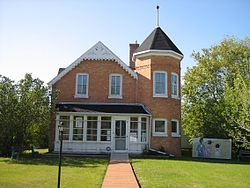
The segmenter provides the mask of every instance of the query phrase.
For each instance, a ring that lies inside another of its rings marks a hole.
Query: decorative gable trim
[[[133,60],[135,61],[136,58],[138,58],[150,56],[169,56],[179,59],[177,60],[182,60],[184,56],[172,50],[147,50],[139,52],[133,54]]]
[[[49,86],[51,86],[59,80],[66,74],[78,65],[84,60],[111,60],[117,62],[124,70],[130,74],[133,78],[138,79],[138,77],[136,73],[130,68],[117,56],[107,47],[100,41],[97,43],[82,55],[71,64],[48,83]]]

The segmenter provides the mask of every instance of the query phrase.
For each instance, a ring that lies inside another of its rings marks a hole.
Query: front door
[[[127,138],[126,133],[126,120],[116,120],[115,123],[115,150],[126,150],[126,136]]]

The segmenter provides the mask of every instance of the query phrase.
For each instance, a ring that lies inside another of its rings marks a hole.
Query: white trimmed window
[[[131,117],[130,120],[130,142],[138,142],[138,117]]]
[[[82,141],[83,139],[83,117],[74,116],[73,129],[73,140],[76,141]]]
[[[58,124],[58,126],[61,122],[62,123],[63,129],[63,140],[69,140],[70,128],[70,116],[60,116],[60,118]],[[59,136],[60,138],[60,135]]]
[[[167,136],[167,120],[165,119],[154,119],[153,124],[153,136]]]
[[[171,97],[174,98],[178,98],[179,96],[179,81],[178,74],[174,73],[171,73]]]
[[[97,141],[97,121],[98,123],[97,119],[99,118],[90,116],[88,117],[87,118],[87,139],[85,140],[90,141]]]
[[[141,119],[141,142],[146,142],[147,140],[147,118],[143,117]]]
[[[118,74],[110,74],[109,79],[109,98],[122,98],[122,75]]]
[[[111,140],[111,117],[101,117],[101,139],[99,140],[103,141],[107,141],[110,142]]]
[[[161,71],[154,71],[153,76],[153,96],[156,97],[167,97],[167,72]]]
[[[171,123],[172,136],[175,137],[179,137],[180,135],[179,125],[179,121],[177,120],[172,120]]]
[[[88,74],[84,73],[78,73],[76,76],[76,84],[75,97],[78,98],[88,98],[88,82],[89,78]]]

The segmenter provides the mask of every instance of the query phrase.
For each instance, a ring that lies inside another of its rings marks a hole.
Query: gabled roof
[[[80,64],[83,60],[111,60],[116,62],[117,63],[127,72],[134,78],[137,79],[137,74],[130,68],[117,56],[107,47],[101,42],[100,41],[97,43],[82,55],[66,68],[63,70],[54,78],[47,84],[51,86],[59,80],[66,74],[70,71],[75,67]]]
[[[181,56],[179,57],[183,57],[183,55],[182,53],[171,40],[164,32],[160,27],[158,27],[153,30],[153,31],[134,52],[135,55],[140,54],[144,53],[142,52],[147,52],[151,51],[154,52],[158,51],[162,53],[165,52],[172,52],[175,54]]]
[[[150,115],[150,112],[146,109],[144,105],[136,103],[135,104],[119,103],[88,103],[70,102],[61,102],[63,103],[56,104],[56,107],[57,111],[62,112],[76,112],[92,114],[101,114],[99,113],[106,114],[141,114]]]

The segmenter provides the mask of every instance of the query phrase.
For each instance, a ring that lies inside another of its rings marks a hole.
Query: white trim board
[[[131,58],[135,61],[136,58],[138,58],[150,56],[168,56],[176,58],[179,60],[182,60],[184,56],[172,50],[146,50],[144,51],[138,52],[133,54],[133,58]]]
[[[130,68],[117,56],[107,47],[100,41],[97,43],[82,55],[71,64],[65,69],[55,77],[47,84],[50,86],[51,86],[54,84],[70,71],[75,67],[80,64],[83,60],[112,60],[118,63],[124,70],[130,74],[133,78],[138,79],[138,77],[136,73]]]

